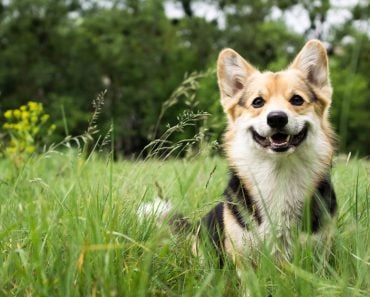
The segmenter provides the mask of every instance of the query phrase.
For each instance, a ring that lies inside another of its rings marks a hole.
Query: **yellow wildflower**
[[[4,129],[7,130],[11,129],[12,128],[12,124],[10,123],[4,123],[3,126]]]
[[[22,119],[27,119],[29,117],[30,113],[27,111],[22,111],[21,115],[22,117]]]
[[[14,116],[17,120],[18,119],[21,117],[21,111],[18,109],[17,109],[13,111]]]
[[[45,127],[45,123],[49,120],[49,115],[45,113],[42,104],[34,101],[30,101],[25,105],[20,106],[19,109],[9,110],[4,113],[6,121],[3,125],[3,129],[10,135],[9,140],[6,146],[2,150],[5,155],[13,157],[17,155],[27,154],[31,154],[35,152],[39,146],[38,141],[45,136],[49,136],[54,131],[56,127],[54,124],[49,127]]]
[[[37,108],[37,103],[33,101],[29,101],[28,104],[29,109],[32,111],[32,110],[36,110]]]
[[[23,130],[23,126],[22,123],[15,123],[17,124],[13,124],[13,129],[16,130],[22,131]]]
[[[12,117],[12,112],[13,114],[12,110],[8,110],[4,113],[4,117],[7,119],[11,119]]]
[[[42,103],[38,103],[33,101],[29,101],[31,102],[28,102],[28,106],[30,111],[34,111],[38,113],[42,111],[43,109]]]

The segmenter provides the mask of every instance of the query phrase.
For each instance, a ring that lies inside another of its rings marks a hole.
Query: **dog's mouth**
[[[258,144],[265,148],[268,148],[275,152],[285,152],[290,148],[299,146],[303,141],[306,138],[308,129],[306,124],[301,131],[297,134],[293,135],[288,134],[281,131],[275,133],[268,137],[264,137],[260,135],[252,128],[252,132],[253,138]]]

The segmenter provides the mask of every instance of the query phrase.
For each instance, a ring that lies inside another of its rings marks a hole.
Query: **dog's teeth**
[[[289,142],[291,138],[291,135],[288,135],[286,142]]]

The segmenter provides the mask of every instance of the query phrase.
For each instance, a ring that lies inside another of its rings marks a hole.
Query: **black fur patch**
[[[215,206],[202,220],[202,225],[206,227],[208,231],[208,234],[212,242],[215,246],[217,249],[221,250],[223,243],[224,224],[223,215],[224,211],[223,210],[224,204],[225,203],[221,202]]]
[[[215,206],[202,220],[201,224],[203,228],[202,228],[200,236],[202,236],[204,233],[207,234],[211,242],[215,248],[217,253],[219,257],[219,263],[222,268],[224,261],[223,257],[224,233],[224,218],[223,220],[224,212],[224,202],[221,202]]]
[[[202,220],[202,227],[206,229],[200,233],[205,232],[214,246],[220,257],[220,265],[222,268],[224,260],[223,258],[224,232],[224,207],[225,203],[229,208],[239,224],[245,229],[247,226],[243,218],[241,212],[252,214],[259,225],[263,221],[257,209],[247,191],[236,174],[232,173],[232,174],[227,187],[224,192],[225,202],[218,203]]]
[[[329,175],[327,178],[322,180],[319,184],[314,194],[310,203],[310,225],[309,227],[312,232],[317,232],[322,226],[325,222],[325,218],[334,216],[336,212],[337,208],[336,194],[335,193]]]
[[[231,211],[238,222],[240,226],[244,228],[247,227],[242,215],[241,212],[246,212],[252,215],[258,224],[262,224],[262,219],[256,206],[252,199],[247,190],[242,183],[239,178],[235,173],[232,173],[231,179],[229,181],[228,186],[224,192],[225,197],[227,202],[227,205]]]

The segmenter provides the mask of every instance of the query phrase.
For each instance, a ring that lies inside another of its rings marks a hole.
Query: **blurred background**
[[[319,38],[325,42],[329,54],[332,83],[334,87],[333,106],[331,116],[335,128],[340,137],[340,152],[364,155],[370,155],[370,38],[369,1],[324,0],[320,1],[272,0],[119,0],[113,1],[93,0],[0,0],[0,113],[20,106],[31,100],[42,102],[57,128],[54,133],[55,141],[64,137],[84,133],[93,109],[92,101],[102,90],[107,90],[104,106],[100,112],[98,124],[102,131],[107,131],[114,124],[114,148],[117,155],[129,156],[136,155],[149,143],[180,122],[186,123],[169,137],[173,140],[200,138],[207,142],[220,141],[226,121],[220,106],[215,71],[215,64],[218,53],[224,47],[232,47],[252,63],[262,69],[278,70],[287,66],[297,52],[309,38]],[[1,116],[0,125],[6,120]]]

